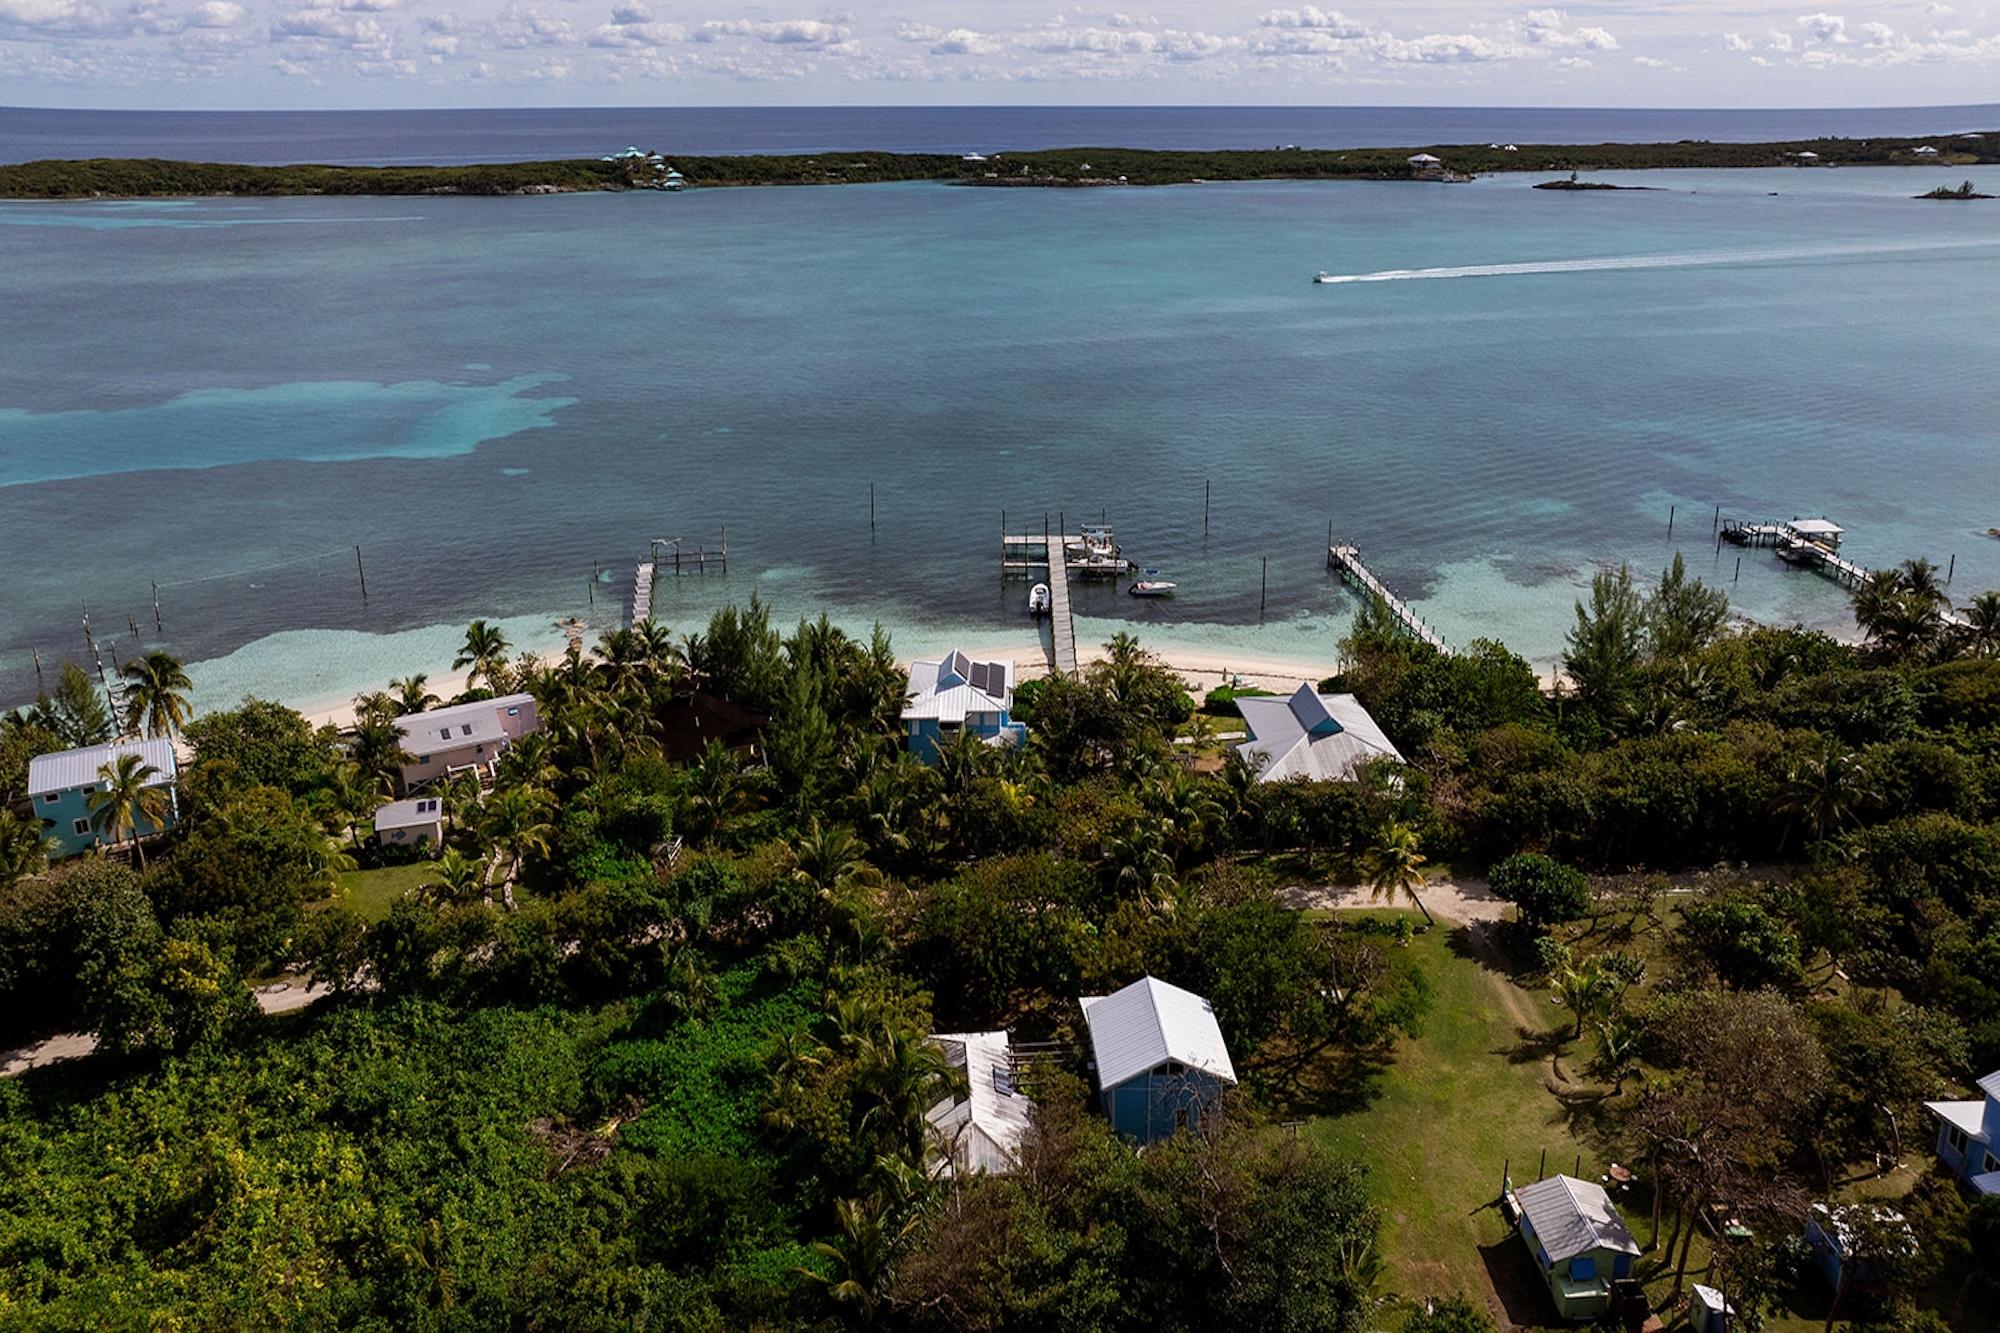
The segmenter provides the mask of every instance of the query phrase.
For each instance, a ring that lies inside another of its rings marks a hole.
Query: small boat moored
[[[1051,590],[1047,583],[1037,582],[1030,589],[1027,606],[1029,613],[1035,616],[1042,616],[1050,613],[1052,602]]]
[[[1171,597],[1178,586],[1173,582],[1159,578],[1158,569],[1147,569],[1128,589],[1130,595],[1138,597]]]

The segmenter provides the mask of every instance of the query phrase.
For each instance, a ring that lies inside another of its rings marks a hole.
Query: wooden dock
[[[1327,553],[1327,566],[1337,571],[1346,582],[1377,599],[1386,607],[1394,623],[1406,633],[1442,653],[1449,655],[1451,651],[1442,636],[1425,622],[1407,603],[1390,591],[1364,564],[1358,548],[1350,544],[1330,544]]]
[[[638,564],[635,570],[633,585],[626,609],[626,626],[633,626],[651,618],[651,605],[656,564],[649,560]]]
[[[1060,674],[1075,675],[1079,669],[1074,622],[1070,597],[1068,575],[1075,562],[1067,558],[1050,560],[1050,547],[1066,554],[1064,535],[1051,533],[1038,535],[1003,535],[1002,564],[1003,574],[1033,575],[1044,570],[1050,591],[1050,609],[1053,670]]]
[[[1849,588],[1858,587],[1871,573],[1866,567],[1839,554],[1836,549],[1801,533],[1791,521],[1752,521],[1731,519],[1723,522],[1719,532],[1720,539],[1735,545],[1753,548],[1776,548],[1780,558],[1790,564],[1810,567]]]

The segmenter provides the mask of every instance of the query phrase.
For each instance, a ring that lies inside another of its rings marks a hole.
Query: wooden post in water
[[[1266,604],[1268,583],[1268,556],[1263,556],[1262,561],[1262,567],[1260,577],[1260,618],[1263,616]]]
[[[722,525],[720,529],[721,543],[721,561],[724,572],[727,572],[727,532],[726,525]]]
[[[38,647],[31,646],[31,653],[37,678],[38,690],[38,695],[46,694],[42,666],[39,656]]]
[[[876,531],[876,517],[875,484],[871,481],[869,488],[869,518],[871,534]]]
[[[1677,505],[1670,504],[1670,511],[1669,522],[1667,532],[1670,537],[1673,530]]]
[[[593,573],[587,585],[587,606],[594,609],[594,588],[600,576],[599,561],[593,560]]]
[[[157,630],[163,634],[163,627],[160,602],[158,597],[157,580],[151,581],[153,606]]]
[[[1947,581],[1948,586],[1951,582],[1955,574],[1955,552],[1950,557],[1948,568]]]
[[[361,593],[365,604],[368,597],[365,575],[365,568],[363,564],[361,547],[357,544],[355,548],[357,571],[359,577]]]
[[[1204,521],[1203,528],[1205,538],[1208,534],[1210,526],[1211,479],[1204,478]]]
[[[1736,557],[1735,571],[1732,578],[1732,584],[1740,580],[1741,556]]]
[[[1711,529],[1719,533],[1719,504],[1715,506],[1715,511]]]

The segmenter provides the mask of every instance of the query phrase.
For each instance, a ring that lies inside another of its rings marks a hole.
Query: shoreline
[[[1189,150],[1094,147],[962,155],[861,150],[807,154],[708,156],[670,154],[439,166],[260,165],[139,158],[48,159],[0,166],[0,201],[120,200],[340,196],[405,197],[499,197],[907,182],[1026,188],[1120,188],[1232,182],[1357,180],[1425,184],[1504,174],[1692,169],[1826,168],[1872,166],[1960,169],[2000,163],[2000,131],[1956,131],[1931,135],[1783,140],[1747,143],[1689,140],[1667,143],[1533,144],[1437,144],[1400,147]]]

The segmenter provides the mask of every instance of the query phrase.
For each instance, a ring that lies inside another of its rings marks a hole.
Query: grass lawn
[[[342,887],[341,902],[370,923],[386,917],[394,901],[405,892],[420,886],[434,874],[434,865],[428,861],[420,861],[413,864],[344,872],[340,876]]]
[[[1433,986],[1432,1003],[1418,1035],[1403,1039],[1354,1109],[1312,1120],[1305,1132],[1367,1163],[1384,1217],[1382,1248],[1388,1268],[1385,1284],[1411,1297],[1462,1293],[1489,1305],[1501,1328],[1554,1322],[1554,1306],[1519,1241],[1493,1206],[1508,1165],[1517,1186],[1534,1182],[1545,1149],[1548,1173],[1576,1172],[1579,1155],[1584,1179],[1597,1179],[1605,1164],[1592,1144],[1588,1107],[1573,1111],[1551,1090],[1557,1066],[1568,1072],[1571,1060],[1552,1061],[1569,1034],[1568,1016],[1543,996],[1514,984],[1480,940],[1463,928],[1448,926],[1415,938],[1410,946]],[[1637,1204],[1626,1211],[1628,1224],[1643,1245],[1649,1236],[1649,1215]]]

